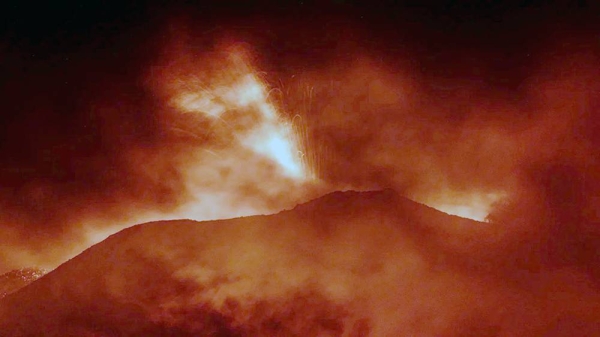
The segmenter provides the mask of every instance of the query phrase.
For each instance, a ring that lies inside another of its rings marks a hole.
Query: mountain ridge
[[[453,217],[405,198],[390,190],[359,192],[335,192],[275,214],[202,222],[187,220],[159,221],[136,225],[111,236],[31,284],[0,300],[0,330],[8,336],[335,336],[435,335],[462,336],[475,330],[475,335],[511,335],[534,336],[552,333],[557,336],[592,335],[599,327],[600,293],[585,281],[585,275],[575,270],[568,271],[539,269],[531,272],[511,265],[501,240],[494,238],[495,225]],[[558,327],[551,317],[564,317]],[[554,291],[560,291],[563,295],[553,296]]]

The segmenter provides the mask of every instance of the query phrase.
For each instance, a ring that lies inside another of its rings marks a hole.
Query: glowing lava
[[[274,103],[269,100],[269,90],[267,85],[252,69],[246,60],[243,52],[238,49],[234,49],[228,53],[230,60],[229,69],[224,69],[222,74],[209,83],[199,83],[192,78],[183,86],[177,88],[178,93],[172,97],[171,104],[181,111],[191,113],[197,113],[213,121],[219,120],[229,125],[232,132],[231,137],[240,145],[247,149],[276,163],[283,174],[290,178],[302,180],[310,179],[310,173],[302,159],[300,150],[294,140],[294,132],[289,123],[284,120]]]
[[[455,215],[460,217],[467,218],[479,221],[484,221],[489,213],[489,207],[481,207],[481,205],[463,205],[445,204],[433,206],[437,209],[448,214]]]
[[[445,213],[471,219],[478,221],[486,221],[494,203],[501,199],[503,195],[499,193],[492,193],[484,194],[474,193],[469,195],[451,196],[446,195],[443,197],[430,198],[428,201],[424,202],[431,207],[435,208]]]

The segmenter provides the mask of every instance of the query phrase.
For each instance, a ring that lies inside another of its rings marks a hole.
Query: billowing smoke
[[[514,247],[531,250],[533,263],[582,263],[593,266],[592,253],[597,246],[598,182],[597,44],[595,38],[582,32],[577,22],[590,22],[579,13],[567,13],[568,19],[554,22],[548,10],[534,13],[526,10],[511,15],[505,7],[498,15],[478,21],[465,13],[406,10],[403,14],[375,15],[373,11],[359,11],[344,15],[305,13],[305,17],[258,15],[253,11],[244,17],[233,14],[221,21],[202,11],[147,12],[141,29],[121,18],[120,25],[93,24],[54,45],[61,33],[39,39],[23,36],[14,44],[7,32],[2,51],[11,64],[4,87],[1,194],[4,268],[28,264],[60,262],[70,248],[92,231],[101,231],[117,223],[134,223],[141,218],[186,216],[200,218],[228,217],[282,208],[312,193],[305,183],[282,172],[281,161],[257,150],[251,132],[294,135],[294,147],[271,141],[294,154],[326,189],[367,189],[390,187],[409,197],[445,210],[497,223],[506,231],[506,240],[531,243],[532,248]],[[256,86],[250,105],[237,101],[231,109],[229,91],[249,83]],[[272,108],[278,111],[275,120],[263,112]]]
[[[462,83],[456,78],[442,80],[416,76],[413,68],[408,74],[390,76],[390,70],[375,67],[361,68],[365,63],[357,62],[341,75],[324,75],[339,81],[328,89],[335,93],[315,117],[316,123],[309,123],[327,146],[328,154],[333,156],[323,174],[329,180],[341,185],[364,186],[391,186],[405,195],[438,208],[493,222],[507,233],[531,268],[547,265],[577,265],[597,274],[599,234],[598,135],[598,48],[592,38],[561,37],[558,42],[545,46],[537,53],[526,57],[536,58],[527,74],[515,89],[487,84],[484,76],[479,75],[472,81]],[[319,97],[316,88],[312,94]]]
[[[75,22],[71,30],[49,32],[50,36],[15,25],[16,32],[24,34],[18,42],[10,41],[12,32],[8,32],[5,53],[15,67],[9,69],[3,118],[2,189],[0,194],[3,246],[0,250],[2,269],[33,265],[51,268],[90,245],[125,227],[145,220],[184,217],[199,219],[225,218],[274,211],[293,206],[304,195],[313,194],[312,187],[298,185],[314,180],[314,175],[304,163],[300,127],[271,96],[272,88],[253,63],[253,51],[233,41],[227,42],[223,34],[213,34],[203,39],[185,38],[196,31],[185,28],[176,15],[157,18],[148,10],[144,27],[140,28],[125,21],[132,18],[138,23],[141,18],[127,12],[115,22]],[[114,19],[100,9],[100,19]]]
[[[158,103],[138,80],[152,60],[150,55],[156,46],[147,39],[157,31],[136,29],[121,22],[108,22],[104,27],[100,21],[110,19],[110,14],[100,8],[92,8],[99,16],[98,21],[89,23],[78,18],[68,21],[65,14],[41,18],[35,16],[15,16],[3,33],[2,53],[4,78],[1,122],[2,134],[0,190],[2,248],[0,254],[0,269],[46,262],[56,263],[79,239],[81,225],[92,218],[102,222],[127,217],[145,209],[169,210],[187,197],[184,185],[178,175],[177,160],[165,160],[165,153],[175,159],[181,150],[162,131]],[[152,175],[146,168],[152,166]]]

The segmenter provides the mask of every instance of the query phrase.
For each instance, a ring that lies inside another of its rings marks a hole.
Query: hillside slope
[[[498,225],[477,222],[448,215],[401,197],[389,190],[375,192],[336,192],[279,214],[204,222],[185,220],[153,222],[129,228],[92,247],[43,277],[0,301],[0,336],[518,336],[595,336],[600,329],[600,290],[584,271],[567,267],[556,268],[530,261],[529,242],[516,240]]]

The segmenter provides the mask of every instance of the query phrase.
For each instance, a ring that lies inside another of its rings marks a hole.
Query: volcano
[[[554,267],[532,262],[528,242],[513,243],[500,224],[484,223],[449,215],[402,197],[390,190],[366,192],[336,192],[276,214],[203,222],[180,220],[145,223],[124,230],[93,246],[27,286],[0,300],[0,336],[11,336],[517,336],[596,336],[600,330],[600,289],[587,273],[574,267]]]

